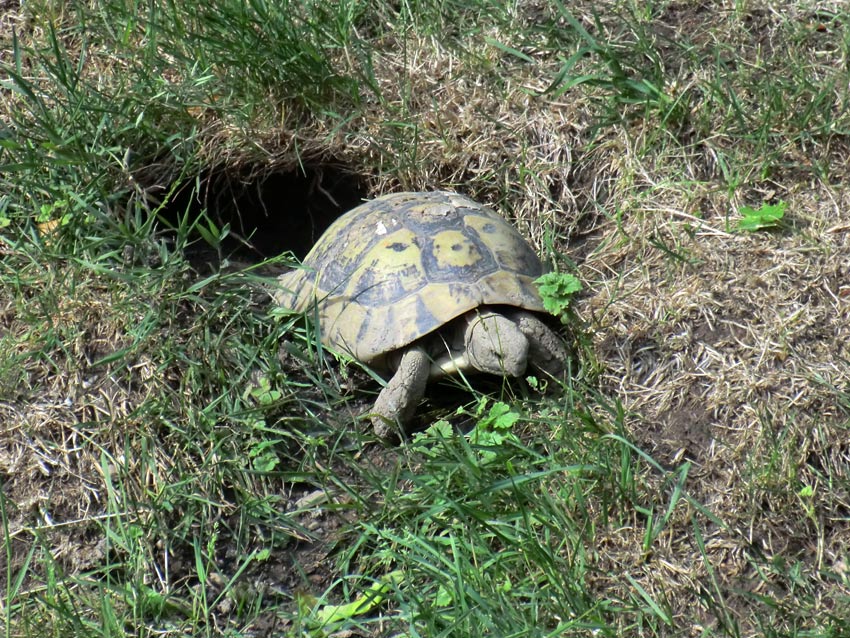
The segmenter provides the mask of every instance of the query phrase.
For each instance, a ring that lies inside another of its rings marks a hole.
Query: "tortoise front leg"
[[[523,335],[529,340],[529,363],[541,371],[555,377],[560,377],[565,373],[570,354],[562,339],[542,321],[532,313],[521,310],[507,311],[506,313],[515,323]]]
[[[389,439],[398,437],[399,425],[402,432],[407,432],[407,425],[412,417],[417,405],[424,395],[430,371],[431,363],[424,349],[420,347],[411,347],[402,354],[397,370],[377,398],[370,418],[376,434],[382,438]]]

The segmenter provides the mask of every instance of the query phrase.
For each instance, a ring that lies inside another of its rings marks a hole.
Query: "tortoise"
[[[428,382],[453,373],[480,372],[513,377],[525,374],[528,365],[554,377],[563,374],[568,353],[561,338],[540,319],[546,311],[533,281],[544,272],[540,259],[524,238],[497,213],[462,195],[447,191],[394,193],[365,202],[338,218],[323,234],[305,258],[302,267],[279,276],[275,302],[296,312],[316,311],[322,344],[346,353],[375,370],[391,376],[374,404],[370,419],[378,436],[393,438],[399,425],[405,433]]]

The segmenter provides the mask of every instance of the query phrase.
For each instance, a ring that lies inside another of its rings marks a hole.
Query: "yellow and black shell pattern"
[[[275,299],[282,306],[300,312],[317,311],[322,342],[365,362],[379,364],[383,356],[426,336],[457,317],[481,305],[507,305],[544,313],[542,301],[533,281],[543,273],[541,261],[523,237],[498,214],[464,196],[445,191],[400,193],[383,196],[358,206],[336,220],[319,239],[304,260],[303,268],[281,275]]]

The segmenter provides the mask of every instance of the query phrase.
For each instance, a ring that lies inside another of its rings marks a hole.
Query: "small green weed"
[[[521,418],[521,414],[509,405],[500,401],[494,402],[488,409],[489,399],[481,396],[475,408],[471,413],[462,407],[457,410],[458,415],[466,415],[475,419],[476,425],[467,435],[470,446],[469,450],[475,462],[485,464],[494,460],[500,456],[498,449],[508,441],[519,445],[520,441],[513,429],[516,424]],[[448,421],[440,420],[423,432],[414,434],[414,443],[427,445],[429,441],[453,436],[452,426]]]
[[[579,279],[572,274],[552,272],[541,276],[535,282],[543,300],[544,307],[548,312],[557,317],[562,317],[569,307],[575,294],[582,290],[582,285]]]
[[[736,229],[740,231],[754,232],[754,231],[775,229],[780,226],[784,216],[787,205],[783,200],[776,204],[769,204],[765,203],[757,209],[746,206],[742,207],[740,211],[742,218],[737,222]]]

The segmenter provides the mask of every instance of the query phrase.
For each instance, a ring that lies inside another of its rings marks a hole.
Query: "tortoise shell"
[[[483,305],[505,305],[544,312],[543,304],[533,281],[544,272],[541,262],[524,238],[498,214],[466,197],[450,192],[412,192],[386,195],[364,203],[340,217],[325,231],[304,260],[304,267],[282,275],[275,300],[283,306],[299,312],[317,310],[322,342],[363,362],[379,364],[387,354],[428,335],[464,313]]]

